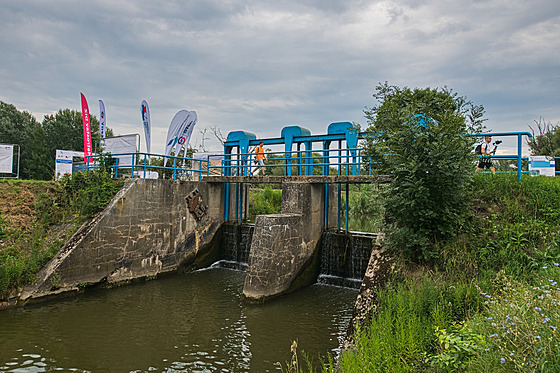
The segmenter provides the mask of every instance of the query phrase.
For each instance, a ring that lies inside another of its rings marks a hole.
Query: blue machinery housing
[[[298,126],[283,127],[279,138],[258,139],[255,134],[243,131],[234,131],[229,133],[225,142],[223,154],[208,154],[201,158],[169,156],[155,154],[139,153],[118,154],[119,160],[131,158],[128,164],[117,164],[113,166],[115,176],[124,172],[131,177],[147,177],[153,171],[163,172],[166,178],[179,179],[200,180],[205,176],[250,176],[255,167],[255,155],[251,150],[262,141],[267,146],[283,147],[282,151],[266,152],[269,160],[265,166],[267,173],[289,177],[298,176],[326,176],[331,175],[364,176],[372,175],[371,165],[366,155],[362,155],[363,150],[359,146],[359,141],[365,138],[367,134],[358,132],[351,122],[335,122],[328,125],[327,134],[321,135],[311,135],[309,130]],[[509,133],[486,133],[475,135],[479,137],[490,136],[494,138],[517,137],[517,153],[509,155],[493,155],[492,159],[517,161],[517,178],[528,171],[522,171],[522,149],[523,137],[533,137],[529,132],[513,132]],[[231,195],[231,182],[226,184],[226,200],[224,216],[229,221],[229,199]],[[150,160],[160,157],[165,160],[163,165],[155,166]],[[240,198],[240,190],[236,181],[236,196]],[[328,196],[329,185],[325,184],[325,196]],[[236,221],[240,212],[236,211]]]

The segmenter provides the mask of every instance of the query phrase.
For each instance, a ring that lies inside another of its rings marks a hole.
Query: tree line
[[[84,151],[83,140],[82,115],[80,111],[61,108],[55,115],[46,115],[41,123],[28,112],[18,110],[14,105],[0,101],[0,144],[16,144],[20,146],[20,179],[49,180],[54,177],[56,149],[65,150]],[[93,144],[99,144],[100,136],[98,129],[100,123],[96,117],[90,116]],[[112,131],[108,129],[108,137],[112,137]]]

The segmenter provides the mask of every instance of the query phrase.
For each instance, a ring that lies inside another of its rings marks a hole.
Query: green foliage
[[[58,190],[56,202],[62,206],[68,212],[74,213],[88,218],[93,216],[107,206],[108,203],[111,199],[121,188],[124,183],[122,180],[115,180],[110,177],[104,168],[100,168],[94,172],[81,172],[73,174],[72,177],[66,175],[59,181],[60,189]]]
[[[486,271],[493,272],[503,270],[508,274],[519,276],[531,276],[532,272],[541,266],[552,261],[560,263],[560,179],[556,178],[522,176],[521,181],[517,181],[516,176],[504,174],[492,175],[487,174],[474,176],[473,191],[474,200],[468,214],[455,239],[448,242],[435,264],[438,269],[445,270],[452,269],[457,276],[474,277]]]
[[[254,221],[255,215],[261,215],[272,214],[281,212],[282,194],[281,189],[273,189],[271,185],[266,185],[263,189],[259,188],[251,189],[249,197],[249,209],[250,221]]]
[[[418,371],[426,367],[425,352],[435,352],[438,344],[434,331],[449,328],[455,323],[480,310],[481,304],[476,287],[469,283],[455,284],[425,279],[421,282],[411,280],[386,288],[378,293],[378,307],[370,325],[358,326],[354,349],[343,352],[339,360],[341,370],[346,373],[377,372],[403,372]]]
[[[25,111],[19,112],[15,106],[0,101],[0,143],[17,144],[20,146],[20,177],[25,179],[34,177],[37,167],[33,160],[34,150],[34,146],[37,140],[35,136],[40,129],[40,125],[32,115]]]
[[[368,184],[358,184],[356,185],[350,185],[349,196],[349,230],[376,233],[383,231],[384,215],[383,190],[387,187],[386,185]],[[344,190],[341,191],[342,218],[344,221],[346,212],[344,208],[346,199],[346,195]]]
[[[8,227],[4,220],[0,220],[0,229],[4,231],[6,242],[0,244],[0,299],[5,299],[19,289],[33,281],[36,274],[58,251],[75,230],[86,220],[90,218],[105,207],[110,200],[124,184],[121,180],[113,180],[101,166],[97,171],[87,173],[83,172],[74,174],[72,178],[66,176],[56,182],[45,184],[43,191],[36,196],[35,212],[32,224],[28,229]]]
[[[438,340],[438,353],[427,357],[426,361],[432,365],[450,371],[455,371],[461,368],[466,368],[468,359],[486,347],[486,339],[482,336],[473,332],[470,328],[462,323],[455,323],[450,326],[451,331],[437,327],[435,329],[435,334]]]
[[[385,84],[377,87],[376,97],[382,104],[365,111],[369,126],[367,130],[370,135],[366,145],[366,152],[371,158],[372,166],[380,173],[392,175],[393,180],[386,196],[387,246],[401,249],[408,258],[415,261],[433,259],[439,255],[437,243],[453,236],[470,201],[469,191],[473,172],[473,161],[472,146],[474,138],[463,135],[478,132],[482,129],[484,107],[475,105],[447,89],[403,89]]]
[[[2,216],[0,214],[0,240],[2,240],[6,237],[7,231],[7,226],[8,222],[4,220]]]

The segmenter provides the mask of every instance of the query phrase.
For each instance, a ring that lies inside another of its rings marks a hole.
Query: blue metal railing
[[[178,179],[200,180],[205,176],[217,175],[230,176],[249,176],[262,166],[255,163],[256,153],[208,154],[202,158],[190,157],[167,156],[159,154],[138,153],[110,154],[115,163],[111,165],[111,172],[114,177],[122,176],[148,178],[152,177]],[[364,153],[364,148],[352,148],[309,150],[266,152],[268,160],[264,165],[265,173],[284,176],[341,175],[353,176],[362,175],[372,175],[374,165]],[[503,155],[491,155],[490,159],[516,161],[518,179],[522,178],[520,174],[529,172],[522,170],[522,161],[528,158],[522,156],[522,140],[523,136],[533,137],[529,132],[514,132],[512,133],[486,133],[468,136],[517,137],[517,154]],[[93,161],[85,166],[87,170],[98,167],[99,159],[104,155],[94,155],[89,158]]]

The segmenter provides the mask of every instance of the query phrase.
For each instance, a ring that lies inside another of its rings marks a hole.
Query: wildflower
[[[545,269],[549,268],[546,266],[541,267],[544,269]]]
[[[538,336],[534,336],[536,337],[534,338],[541,339],[541,336],[537,335]]]
[[[553,263],[555,267],[556,265],[558,268],[559,264],[560,263],[555,263],[557,262]]]
[[[549,325],[549,326],[552,330],[556,330],[556,326]]]
[[[494,319],[491,317],[486,318],[489,320],[490,320]]]
[[[489,336],[490,338],[497,337],[497,334],[493,334]]]
[[[536,309],[534,310],[541,311],[543,310],[539,307],[533,307]]]
[[[291,352],[293,352],[297,350],[297,341],[293,341],[292,345],[291,346]]]
[[[550,321],[550,319],[551,318],[547,317],[541,322],[544,323],[548,323],[546,322]]]
[[[484,351],[489,351],[489,348],[485,348]]]
[[[512,354],[511,352],[509,356],[514,356],[514,355],[513,351]]]
[[[502,357],[500,360],[501,364],[504,364],[505,362],[505,358]]]

